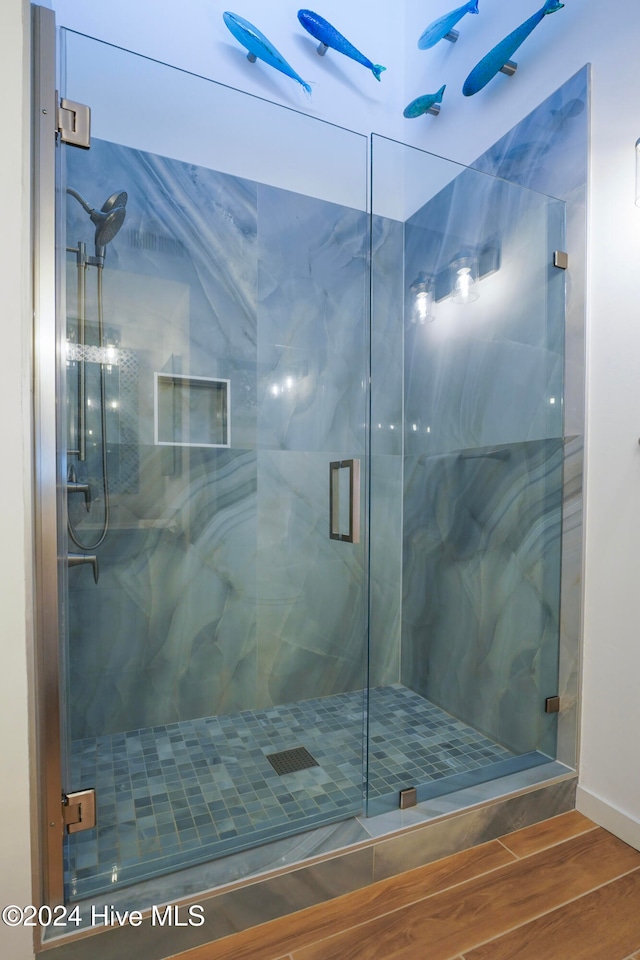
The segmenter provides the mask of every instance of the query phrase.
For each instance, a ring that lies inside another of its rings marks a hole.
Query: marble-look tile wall
[[[563,278],[552,265],[552,249],[562,248],[564,223],[559,202],[472,170],[464,170],[406,224],[405,425],[403,575],[402,682],[518,754],[536,750],[555,756],[556,717],[544,713],[544,699],[557,693],[562,448]],[[420,270],[438,277],[463,253],[494,246],[497,270],[479,281],[479,300],[461,305],[443,297],[434,307],[435,321],[423,326],[410,323],[410,283]]]
[[[402,223],[375,215],[372,219],[371,304],[371,344],[370,531],[369,569],[370,573],[369,681],[371,688],[399,682],[400,677],[400,651],[402,568],[403,380],[404,346],[403,315],[403,283],[404,227]],[[375,760],[370,756],[370,772]]]
[[[557,665],[562,455],[562,440],[554,439],[471,449],[458,453],[405,457],[402,681],[518,754],[538,750],[551,756],[555,751],[555,716],[544,713],[544,698],[556,693]]]
[[[583,463],[585,420],[585,400],[586,244],[587,232],[586,213],[589,143],[590,68],[587,64],[473,164],[478,169],[559,198],[566,202],[566,249],[570,255],[566,275],[563,428],[565,445],[562,531],[559,687],[561,709],[558,719],[557,758],[571,767],[577,764],[579,674],[581,639],[583,528]]]
[[[366,587],[363,545],[329,539],[328,489],[330,461],[365,456],[366,286],[368,274],[368,226],[365,213],[260,185],[258,193],[258,530],[257,565],[258,706],[289,702],[361,688],[365,678]]]
[[[117,188],[129,191],[126,223],[106,251],[104,313],[110,339],[135,360],[135,391],[110,387],[109,453],[111,517],[109,534],[98,552],[101,579],[96,587],[87,566],[69,570],[68,650],[70,731],[75,739],[362,688],[364,680],[365,610],[364,547],[328,539],[328,461],[363,455],[365,447],[365,323],[368,241],[365,213],[95,140],[90,153],[69,152],[68,184],[97,206]],[[230,448],[154,445],[154,372],[230,380]],[[75,495],[70,502],[70,518],[84,544],[98,539],[103,509],[98,417],[92,417],[88,464],[75,463],[78,480],[89,478],[95,500],[88,515]],[[86,240],[91,250],[92,228],[80,205],[68,199],[68,243]],[[137,423],[137,467],[125,482],[120,470],[123,427]],[[75,262],[67,267],[69,334],[76,336]],[[88,269],[89,342],[95,342],[97,309],[93,268]],[[91,410],[97,410],[98,379],[89,364]],[[74,411],[73,365],[69,368],[70,408]]]
[[[477,169],[567,201],[566,242],[562,242],[562,206],[499,180],[483,182],[476,171],[466,171],[406,223],[406,291],[419,270],[438,273],[459,249],[497,240],[501,249],[500,271],[480,282],[481,299],[472,305],[437,304],[437,320],[427,327],[405,326],[405,421],[402,681],[519,752],[537,749],[575,765],[581,551],[581,462],[584,398],[584,258],[588,72],[586,67],[476,162]],[[555,721],[542,713],[545,696],[562,695],[556,748]],[[550,256],[559,243],[571,253],[567,275],[550,266]]]
[[[126,394],[137,398],[137,410],[110,416],[113,526],[100,555],[100,585],[95,588],[88,567],[70,570],[69,661],[73,736],[84,736],[351,689],[363,683],[365,590],[363,548],[327,540],[328,460],[365,454],[365,382],[366,226],[361,213],[100,142],[88,154],[70,153],[69,183],[97,205],[117,188],[130,192],[126,225],[108,249],[105,273],[106,329],[135,362]],[[568,201],[566,352],[562,354],[563,327],[548,323],[563,296],[565,277],[528,257],[532,246],[548,246],[554,204],[473,172],[464,173],[406,224],[375,217],[372,229],[370,679],[373,686],[401,680],[487,732],[500,737],[513,700],[507,681],[511,670],[524,681],[528,662],[540,693],[553,658],[549,644],[541,661],[527,628],[509,648],[506,626],[526,614],[552,634],[557,608],[549,573],[557,556],[557,438],[563,436],[575,470],[565,464],[560,689],[567,711],[560,719],[559,756],[574,763],[580,589],[582,402],[584,355],[583,260],[588,78],[585,68],[477,162],[477,168]],[[155,370],[228,378],[231,382],[231,449],[155,448],[150,378]],[[441,301],[436,324],[403,329],[403,295],[420,269],[440,269],[462,246],[498,238],[502,269],[481,282],[481,299],[467,308]],[[509,745],[552,751],[548,721],[539,717],[530,734],[513,725]],[[71,520],[92,539],[100,526],[100,470],[92,467],[97,502],[87,520],[81,502],[70,502]],[[89,225],[79,206],[69,201],[69,243],[91,239]],[[490,608],[486,575],[501,579],[506,612]],[[480,659],[498,694],[495,702],[472,681]],[[134,423],[139,431],[138,461],[122,456]],[[75,267],[68,269],[69,313],[75,316]],[[482,641],[499,621],[499,641],[493,649]],[[438,510],[426,521],[420,506],[427,495]],[[563,361],[567,379],[563,406],[548,402],[560,396]],[[523,286],[509,290],[508,275],[524,275]],[[95,318],[95,292],[90,281],[88,313]],[[484,545],[472,561],[465,552],[473,542]],[[515,502],[521,494],[531,508],[530,516]],[[460,673],[454,680],[449,664],[457,658]],[[511,550],[500,575],[498,557]],[[476,624],[465,640],[461,624]],[[405,618],[400,645],[402,590]]]
[[[405,454],[432,453],[562,435],[562,358],[564,318],[561,299],[563,277],[549,265],[549,245],[563,241],[563,222],[556,208],[563,205],[504,181],[466,169],[407,222],[405,232],[405,315],[408,319],[405,331]],[[464,251],[475,251],[492,246],[498,269],[478,282],[479,300],[462,305],[444,298],[451,288],[436,279],[436,295],[444,297],[434,307],[435,322],[421,325],[411,323],[412,284],[421,272],[441,278]]]

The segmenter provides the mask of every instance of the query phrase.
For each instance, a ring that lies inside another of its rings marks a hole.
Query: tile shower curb
[[[183,921],[190,904],[200,904],[204,909],[205,922],[201,927],[153,925],[150,920],[151,904],[141,908],[145,921],[139,928],[129,925],[91,928],[44,943],[39,950],[51,960],[114,960],[134,954],[139,960],[163,960],[246,929],[326,901],[541,821],[575,808],[577,773],[566,768],[564,773],[558,773],[561,764],[549,763],[557,775],[545,782],[534,783],[488,799],[478,799],[475,804],[440,814],[427,814],[428,803],[403,812],[382,815],[375,820],[387,820],[388,830],[376,836],[256,875],[227,883],[199,894],[192,892],[176,899],[158,898],[156,905],[179,904]],[[101,911],[110,899],[105,896],[98,906]],[[420,823],[419,817],[431,816]]]

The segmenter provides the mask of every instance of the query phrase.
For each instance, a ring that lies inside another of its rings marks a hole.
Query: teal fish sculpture
[[[442,16],[431,23],[423,32],[418,41],[418,47],[421,49],[429,49],[449,34],[455,26],[467,13],[472,14],[479,14],[478,6],[479,0],[469,0],[469,2]],[[457,39],[457,33],[453,36]]]
[[[297,81],[303,88],[307,94],[311,94],[311,86],[301,78],[265,36],[251,23],[238,15],[228,12],[223,12],[223,18],[226,25],[232,34],[248,51],[248,58],[251,62],[260,59],[275,69]]]
[[[300,24],[319,42],[318,53],[323,56],[328,48],[332,48],[366,67],[370,69],[376,79],[380,81],[382,72],[386,70],[386,67],[374,63],[365,56],[325,19],[312,11],[307,9],[300,9],[297,14]]]
[[[507,64],[511,57],[545,16],[553,13],[563,8],[564,4],[556,0],[546,0],[542,8],[534,14],[506,37],[481,59],[468,76],[463,85],[463,94],[468,97],[477,93]]]
[[[423,95],[415,99],[409,103],[403,112],[404,117],[410,119],[416,118],[427,113],[438,105],[438,110],[433,112],[439,112],[439,105],[442,101],[446,85],[443,85],[436,93]]]

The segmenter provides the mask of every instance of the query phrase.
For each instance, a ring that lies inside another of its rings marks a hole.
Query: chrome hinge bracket
[[[546,698],[545,703],[545,713],[556,713],[560,711],[560,697],[558,695]]]
[[[68,832],[73,833],[91,829],[96,826],[96,794],[94,788],[63,795],[62,808],[63,820]]]
[[[554,250],[554,266],[560,269],[566,270],[568,267],[568,256],[567,252],[559,250]]]
[[[58,109],[57,128],[61,142],[86,149],[90,148],[91,111],[87,105],[82,104],[62,98]]]

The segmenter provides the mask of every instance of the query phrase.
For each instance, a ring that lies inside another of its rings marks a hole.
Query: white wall
[[[29,197],[28,126],[14,125],[11,136],[6,136],[0,156],[0,172],[4,193],[4,229],[0,234],[0,288],[2,292],[2,341],[5,358],[0,383],[3,450],[0,474],[0,586],[0,637],[2,665],[0,672],[0,718],[3,792],[12,812],[0,819],[0,908],[12,903],[21,906],[32,902],[29,833],[29,757],[27,687],[27,645],[30,628],[27,610],[29,584],[30,554],[27,542],[30,532],[27,480],[29,473],[29,256]],[[26,78],[27,61],[23,46],[23,16],[28,24],[29,8],[22,0],[4,0],[0,5],[0,35],[4,47],[0,59],[0,86],[14,101],[15,116],[29,117],[30,108]],[[32,956],[30,931],[0,925],[0,955],[21,960]]]
[[[402,117],[396,109],[403,96],[403,68],[404,20],[402,3],[324,0],[320,12],[368,58],[389,68],[378,83],[369,70],[331,50],[322,58],[316,54],[317,42],[300,26],[296,14],[301,4],[284,0],[243,0],[239,4],[223,0],[184,0],[178,5],[164,0],[111,0],[107,3],[88,3],[84,0],[51,0],[58,24],[229,85],[366,134],[373,130],[390,135],[401,132]],[[243,49],[225,26],[221,14],[230,9],[258,27],[297,72],[314,90],[309,99],[299,84],[259,61],[250,65]]]

